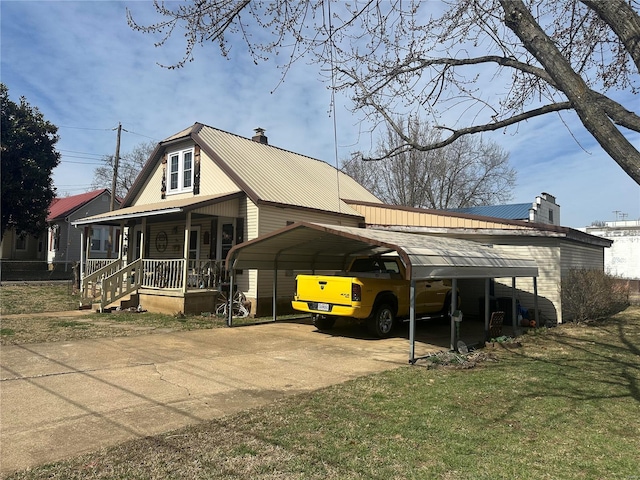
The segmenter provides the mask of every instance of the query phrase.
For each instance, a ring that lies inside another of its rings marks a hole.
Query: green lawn
[[[96,453],[14,475],[15,479],[57,478],[72,479],[134,478],[245,479],[635,479],[640,478],[640,308],[632,307],[604,322],[582,325],[565,325],[521,337],[521,346],[497,345],[482,352],[486,360],[474,368],[426,368],[424,363],[366,377],[315,392],[279,401],[269,406],[157,436],[134,441]]]

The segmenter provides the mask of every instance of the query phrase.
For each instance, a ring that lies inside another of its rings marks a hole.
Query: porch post
[[[184,236],[184,241],[183,256],[184,262],[182,276],[182,281],[183,293],[187,292],[188,273],[189,265],[189,250],[190,242],[191,220],[191,211],[188,211],[186,217],[185,229]]]
[[[141,228],[140,249],[140,259],[144,259],[145,256],[144,253],[146,241],[146,233],[147,221],[146,217],[143,217],[142,220]]]
[[[124,221],[121,221],[120,226],[120,232],[119,253],[119,259],[123,261],[125,260],[124,253],[124,229],[125,225]]]
[[[84,292],[84,286],[85,268],[84,249],[84,245],[86,240],[85,235],[85,228],[80,228],[81,243],[80,248],[81,252],[80,259],[80,266],[78,274],[80,277],[80,292]]]

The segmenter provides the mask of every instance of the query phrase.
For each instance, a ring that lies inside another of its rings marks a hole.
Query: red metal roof
[[[54,198],[51,203],[49,209],[49,214],[46,221],[53,221],[59,218],[66,216],[103,193],[108,191],[108,189],[99,189],[93,191],[71,196],[59,198]]]

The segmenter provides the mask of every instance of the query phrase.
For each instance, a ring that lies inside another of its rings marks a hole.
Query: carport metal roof
[[[405,264],[407,280],[414,280],[430,278],[459,278],[538,277],[538,269],[535,260],[506,254],[472,241],[371,229],[301,222],[233,247],[227,257],[227,264],[236,269],[297,270],[344,270],[353,257],[397,252]]]
[[[485,333],[489,331],[489,278],[512,277],[514,291],[516,277],[533,277],[537,310],[537,297],[536,280],[538,269],[535,260],[496,252],[492,248],[471,241],[381,230],[300,222],[232,248],[227,256],[227,264],[232,270],[245,269],[286,270],[341,270],[346,268],[353,257],[395,252],[402,258],[406,268],[406,279],[411,281],[410,305],[410,344],[409,363],[415,363],[415,284],[417,280],[433,278],[452,278],[452,312],[456,308],[457,279],[488,279],[485,283]],[[274,275],[273,313],[276,320],[277,276]],[[451,322],[451,348],[455,349],[455,336],[454,319],[452,315]],[[515,298],[512,303],[512,313],[515,320]],[[232,325],[231,312],[227,324]],[[231,280],[233,290],[233,274]]]

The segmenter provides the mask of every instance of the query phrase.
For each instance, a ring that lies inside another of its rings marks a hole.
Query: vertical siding
[[[600,247],[565,241],[562,244],[562,256],[561,261],[563,275],[570,269],[597,269],[604,272],[604,249]]]
[[[339,218],[332,214],[325,214],[318,212],[312,212],[289,208],[280,208],[268,206],[261,206],[259,212],[258,235],[264,235],[287,226],[287,222],[295,222],[299,221],[332,224],[357,227],[359,223],[359,219]],[[259,301],[271,301],[273,290],[273,271],[259,271],[256,275],[257,282],[256,287],[256,298],[261,299],[265,299]],[[278,271],[278,299],[291,299],[295,288],[295,272],[287,271]]]

